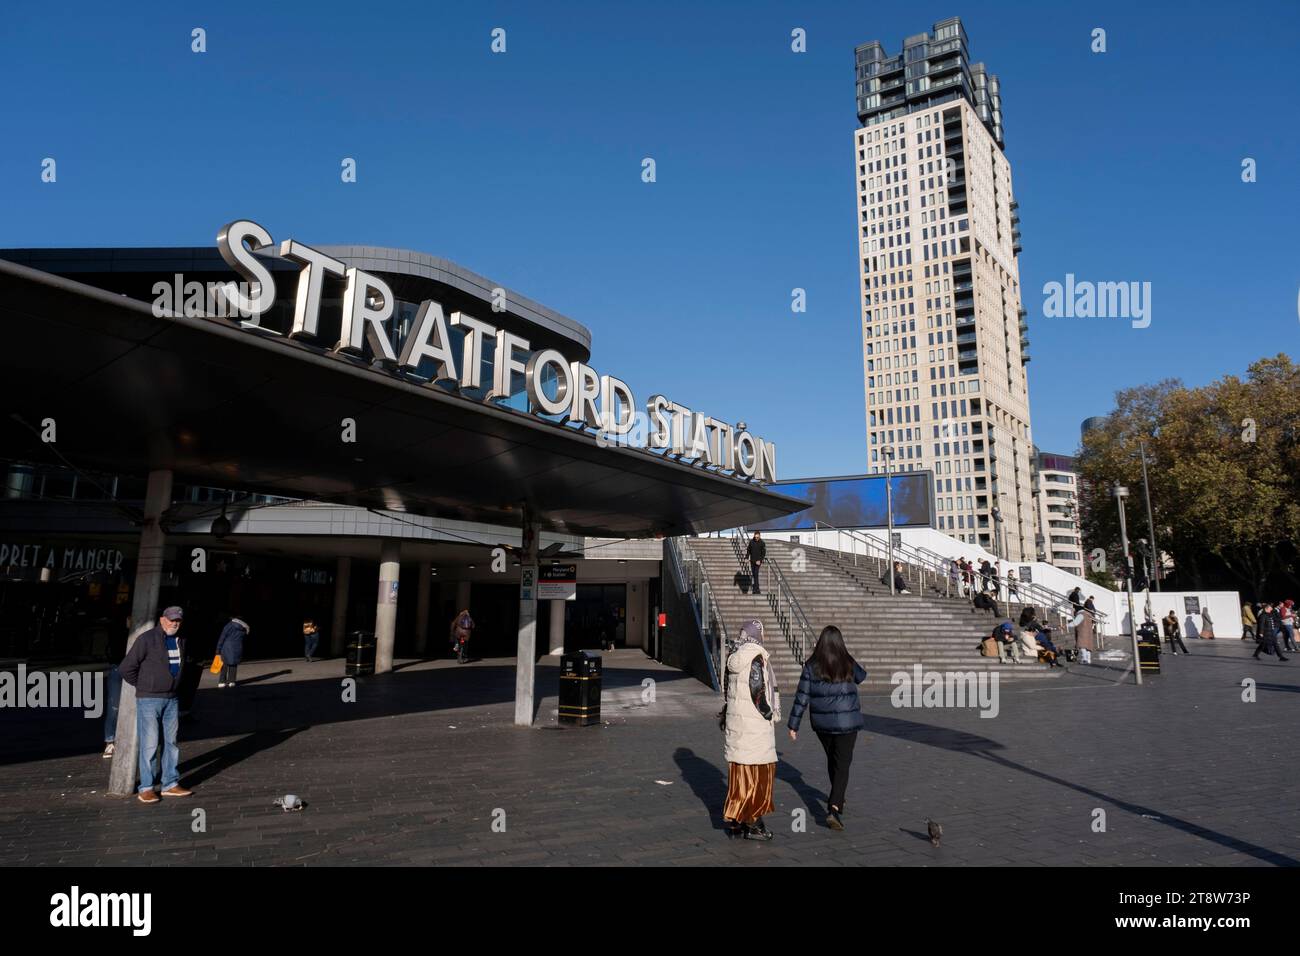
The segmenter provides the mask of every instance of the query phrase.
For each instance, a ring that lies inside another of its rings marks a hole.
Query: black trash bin
[[[585,726],[600,723],[602,658],[600,654],[586,650],[562,656],[559,692],[559,723]]]
[[[1141,670],[1143,674],[1160,674],[1160,644],[1144,641],[1139,641],[1138,647]]]
[[[351,642],[347,645],[346,670],[346,676],[368,676],[373,675],[375,667],[375,658],[376,646],[373,633],[364,631],[354,631],[351,635]]]

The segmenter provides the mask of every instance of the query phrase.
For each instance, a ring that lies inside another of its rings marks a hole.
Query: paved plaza
[[[260,661],[240,667],[241,687],[221,690],[206,673],[194,707],[198,721],[181,727],[182,780],[196,795],[151,806],[105,793],[109,762],[100,758],[100,722],[69,711],[0,711],[0,865],[395,865],[727,864],[758,861],[794,865],[1293,865],[1300,861],[1300,817],[1295,785],[1300,751],[1300,663],[1251,662],[1252,642],[1190,641],[1191,656],[1164,657],[1164,672],[1139,689],[1116,671],[1077,665],[1059,681],[1001,684],[999,715],[986,720],[973,709],[895,709],[886,693],[863,696],[867,727],[857,748],[842,834],[825,828],[823,810],[828,785],[822,749],[806,724],[796,743],[778,734],[779,765],[770,845],[727,839],[720,815],[726,784],[715,693],[633,650],[607,653],[602,726],[577,729],[556,724],[558,670],[548,657],[539,666],[537,727],[513,727],[514,661],[401,662],[394,673],[360,680],[355,704],[341,701],[342,662]],[[285,792],[303,797],[306,810],[286,814],[272,803]],[[940,848],[925,839],[927,817],[944,825]],[[1256,681],[1256,702],[1242,702],[1244,678]],[[207,831],[193,832],[193,811],[202,808]],[[1092,830],[1097,808],[1105,812],[1105,833]]]

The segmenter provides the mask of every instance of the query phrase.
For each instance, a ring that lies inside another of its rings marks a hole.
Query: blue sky
[[[715,417],[739,420],[778,444],[781,477],[859,473],[865,469],[854,179],[854,45],[878,38],[895,54],[905,38],[950,15],[962,15],[974,55],[1001,77],[1008,153],[1022,219],[1021,277],[1031,328],[1030,394],[1035,442],[1047,450],[1073,452],[1082,418],[1110,410],[1115,389],[1172,375],[1198,385],[1283,350],[1297,357],[1300,181],[1295,65],[1300,61],[1300,4],[979,3],[558,3],[255,4],[60,7],[60,13],[8,10],[0,34],[6,137],[0,153],[0,246],[211,245],[220,224],[244,216],[309,245],[347,242],[411,248],[450,258],[590,326],[597,369],[624,377],[642,399],[655,390]],[[1140,330],[1124,319],[1044,318],[1042,285],[1070,273],[1083,280],[1152,282],[1152,325]],[[44,157],[58,160],[58,183],[39,182]],[[192,28],[207,29],[208,53],[190,52]],[[342,158],[357,159],[358,182],[340,182]],[[791,289],[807,289],[807,313],[791,313]],[[506,29],[507,53],[490,53],[492,28]],[[808,53],[790,52],[793,28],[807,30]],[[1241,182],[1242,158],[1257,160],[1258,182]],[[1093,28],[1107,30],[1107,53],[1090,52]],[[642,158],[656,160],[657,183],[641,182]]]

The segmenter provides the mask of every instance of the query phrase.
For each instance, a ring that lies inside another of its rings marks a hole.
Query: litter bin
[[[600,654],[590,651],[579,651],[575,653],[562,655],[559,692],[559,723],[585,726],[600,723],[602,658]]]
[[[1159,658],[1160,654],[1160,644],[1152,642],[1139,641],[1138,646],[1140,665],[1143,674],[1160,674]]]
[[[364,631],[356,631],[351,634],[352,641],[347,645],[346,666],[346,676],[368,676],[373,675],[375,666],[375,654],[376,646],[373,633]]]

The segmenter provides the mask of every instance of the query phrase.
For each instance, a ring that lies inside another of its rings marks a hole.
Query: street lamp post
[[[1155,589],[1158,593],[1161,589],[1161,572],[1156,540],[1147,473],[1145,449],[1145,442],[1139,442],[1140,450],[1145,502],[1149,528],[1152,563],[1152,567],[1154,574]]]
[[[887,525],[888,543],[887,547],[888,563],[886,574],[889,580],[890,592],[892,596],[895,592],[895,584],[893,552],[892,483],[892,462],[894,455],[893,447],[886,447],[881,450],[885,458],[886,480]]]
[[[1134,666],[1135,680],[1138,686],[1142,685],[1141,666],[1138,644],[1132,587],[1132,570],[1130,565],[1129,548],[1127,533],[1124,500],[1128,495],[1128,488],[1115,483],[1113,490],[1117,503],[1120,525],[1122,554],[1125,565],[1125,585],[1128,607]]]

